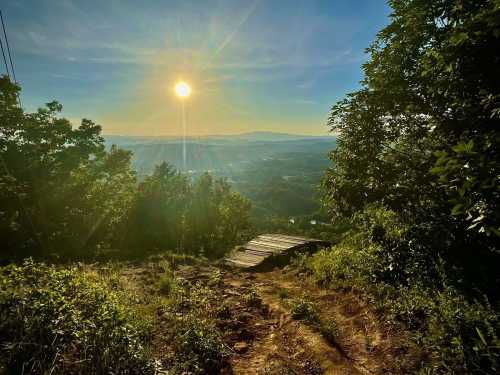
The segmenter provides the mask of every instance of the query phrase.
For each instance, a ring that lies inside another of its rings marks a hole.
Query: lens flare
[[[191,87],[185,82],[181,82],[183,81],[179,82],[175,85],[175,91],[176,95],[180,98],[186,98],[190,96],[191,92]]]

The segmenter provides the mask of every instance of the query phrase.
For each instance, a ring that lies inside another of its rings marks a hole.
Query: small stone
[[[242,341],[241,342],[237,342],[234,346],[234,350],[238,353],[240,354],[245,353],[248,349],[248,345],[246,342]]]

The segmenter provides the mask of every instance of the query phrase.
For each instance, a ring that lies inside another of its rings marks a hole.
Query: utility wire
[[[16,77],[13,63],[11,55],[10,48],[7,35],[5,26],[3,18],[2,12],[0,9],[0,18],[3,30],[4,38],[6,43],[7,51],[10,63],[11,70],[13,77],[15,83],[17,84],[17,80]]]
[[[3,44],[2,39],[0,36],[0,46],[3,58],[6,71],[8,77],[10,78],[10,74],[6,58]]]
[[[2,11],[0,9],[0,20],[2,25],[3,33],[6,45],[8,56],[10,62],[10,66],[12,74],[14,81],[15,84],[18,84],[15,73],[14,65],[12,59],[10,48],[6,31],[5,23],[4,23]],[[0,41],[4,62],[7,72],[9,79],[11,78],[10,75],[3,45],[1,41],[1,37],[0,36]],[[19,93],[16,94],[20,109],[21,107],[22,109],[22,104],[21,99]]]
[[[21,195],[16,191],[16,195],[19,201],[20,207],[31,228],[33,232],[34,236],[42,249],[44,249],[44,245],[42,239],[41,241],[40,235],[36,229],[34,223]],[[5,41],[11,69],[14,81],[17,85],[17,81],[15,75],[14,67],[12,59],[4,22],[2,12],[0,9],[0,20],[2,25],[3,33]],[[5,67],[6,68],[7,76],[11,79],[4,48],[1,36],[0,37],[0,46]],[[10,171],[4,158],[0,152],[0,161],[5,171],[6,175],[16,180],[17,180]],[[22,107],[21,100],[18,93],[17,97],[20,107]]]

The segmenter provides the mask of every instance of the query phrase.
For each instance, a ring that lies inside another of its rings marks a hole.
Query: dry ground
[[[228,374],[397,374],[408,373],[415,356],[409,353],[402,333],[386,323],[354,292],[338,292],[320,288],[305,276],[279,270],[260,273],[251,273],[208,266],[181,266],[175,272],[175,278],[194,285],[209,285],[213,292],[209,306],[215,311],[217,325],[230,352],[227,364],[222,372]],[[316,327],[303,320],[294,319],[291,314],[295,301],[303,299],[310,301],[317,307],[321,320],[334,320],[338,329],[333,340],[327,340]],[[139,267],[124,269],[121,273],[131,288],[145,288],[142,293],[147,292],[152,279],[149,271]],[[156,332],[157,351],[169,351],[168,343],[162,342],[161,317],[158,323],[160,327]],[[217,274],[217,283],[213,283],[213,274]]]

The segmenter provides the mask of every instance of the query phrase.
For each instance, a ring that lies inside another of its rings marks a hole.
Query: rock
[[[236,343],[233,348],[234,348],[235,352],[239,353],[240,354],[244,353],[248,351],[248,345],[246,342],[242,341]]]

